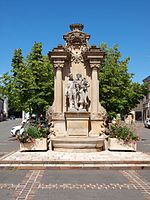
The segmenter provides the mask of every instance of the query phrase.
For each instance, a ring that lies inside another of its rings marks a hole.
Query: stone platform
[[[75,137],[70,136],[68,137],[59,137],[51,139],[52,143],[52,146],[54,151],[65,152],[82,152],[80,153],[87,152],[93,152],[102,151],[104,147],[104,139],[99,137],[85,137],[87,136],[77,137],[79,136]]]
[[[53,151],[39,152],[23,152],[17,151],[5,156],[1,158],[0,163],[0,168],[4,168],[27,169],[120,169],[150,169],[150,154],[148,154],[140,152],[116,152],[106,151],[87,153],[77,153],[57,152]]]

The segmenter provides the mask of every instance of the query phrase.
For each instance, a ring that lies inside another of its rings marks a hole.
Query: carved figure
[[[80,93],[81,99],[81,109],[86,109],[86,107],[88,104],[88,89],[89,85],[87,80],[84,78],[83,79],[81,85],[81,90],[80,91],[81,95]]]
[[[73,76],[70,72],[69,77],[69,79],[67,83],[66,94],[65,94],[69,101],[69,108],[70,110],[74,109],[78,109],[77,102],[77,90],[76,83],[73,79]]]
[[[83,110],[84,109],[85,111],[88,104],[88,90],[87,89],[89,86],[87,81],[84,77],[82,80],[81,76],[82,78],[82,74],[80,77],[81,81],[80,79],[79,92],[79,96],[78,94],[79,97],[78,102],[79,110]]]
[[[89,85],[86,79],[81,77],[83,76],[80,74],[76,74],[76,78],[74,81],[72,74],[69,74],[69,79],[67,83],[66,92],[65,94],[68,100],[69,101],[67,105],[68,105],[69,110],[74,110],[72,109],[79,110],[86,110],[86,108],[88,104],[88,92],[87,87],[88,89]]]
[[[81,95],[81,89],[82,79],[82,75],[80,74],[76,74],[76,81],[75,79],[76,83],[77,97],[77,104],[79,109],[79,104],[82,102],[80,102],[82,98]]]

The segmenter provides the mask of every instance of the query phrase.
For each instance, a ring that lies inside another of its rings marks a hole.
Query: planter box
[[[39,139],[35,139],[34,142],[28,143],[20,143],[20,151],[38,151],[47,150],[47,138],[41,138]]]
[[[128,143],[124,143],[124,142],[123,140],[119,140],[116,138],[108,138],[108,149],[111,150],[126,151],[136,151],[137,143],[135,142]]]

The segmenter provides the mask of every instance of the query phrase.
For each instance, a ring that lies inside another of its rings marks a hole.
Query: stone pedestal
[[[90,128],[90,113],[88,112],[65,112],[65,118],[67,134],[69,136],[88,136],[88,135]]]

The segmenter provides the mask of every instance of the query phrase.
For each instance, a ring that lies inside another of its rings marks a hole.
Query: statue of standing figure
[[[69,110],[77,109],[78,105],[77,107],[77,94],[76,83],[73,79],[73,76],[70,72],[69,76],[69,80],[68,80],[65,94],[69,104]]]
[[[87,110],[88,100],[88,89],[89,85],[87,80],[84,77],[83,79],[81,74],[76,74],[76,78],[74,81],[72,74],[69,74],[69,79],[67,83],[66,91],[65,96],[66,94],[68,104],[67,105],[70,111],[76,110],[80,110],[85,111]]]

